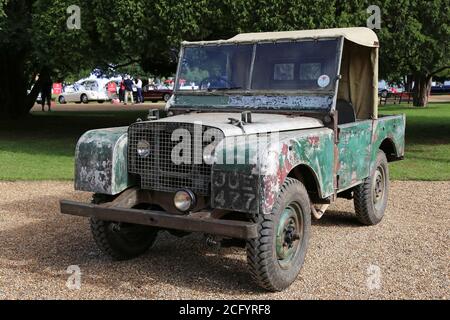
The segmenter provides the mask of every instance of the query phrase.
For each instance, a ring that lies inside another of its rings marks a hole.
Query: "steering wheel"
[[[215,81],[219,82],[223,82],[229,87],[233,87],[233,86],[232,82],[222,77],[218,76],[209,76],[205,78],[199,83],[199,89],[201,90],[209,82]],[[205,88],[208,89],[216,89],[221,87],[214,87],[212,88]]]

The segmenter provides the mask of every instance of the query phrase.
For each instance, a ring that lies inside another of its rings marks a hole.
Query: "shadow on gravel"
[[[363,226],[358,222],[355,213],[351,212],[337,211],[330,210],[325,213],[323,217],[319,220],[312,219],[312,226],[325,227],[336,226],[358,228]]]
[[[23,219],[22,226],[2,231],[0,235],[0,268],[12,269],[34,273],[52,280],[61,279],[61,290],[65,290],[67,278],[66,270],[71,264],[80,266],[83,277],[83,283],[96,287],[136,294],[142,287],[147,291],[164,284],[200,292],[267,294],[253,283],[247,270],[245,250],[237,248],[225,248],[218,250],[207,248],[202,235],[193,234],[180,238],[161,232],[156,243],[144,256],[128,261],[112,261],[100,252],[93,241],[89,228],[88,219],[63,215],[59,213],[59,196],[37,198],[30,200],[11,202],[2,206],[3,210],[8,211],[21,212],[17,219]],[[353,213],[338,211],[330,211],[319,221],[313,220],[313,227],[325,228],[338,226],[351,227],[360,227]],[[9,216],[6,221],[15,222]]]
[[[79,265],[83,276],[82,283],[124,292],[130,291],[134,292],[143,286],[148,290],[163,283],[195,291],[206,292],[227,293],[234,292],[265,293],[254,285],[247,271],[244,249],[225,248],[217,251],[207,248],[201,235],[195,234],[180,238],[161,232],[155,245],[144,256],[128,261],[111,261],[98,250],[91,236],[87,219],[60,215],[55,208],[48,213],[48,207],[43,207],[43,203],[55,205],[60,198],[54,197],[34,199],[35,206],[24,206],[22,202],[12,202],[1,207],[5,210],[18,209],[25,214],[19,218],[25,218],[25,222],[19,227],[0,232],[0,268],[36,273],[40,277],[44,276],[52,280],[61,279],[61,290],[65,290],[65,286],[68,276],[65,272],[70,265]]]

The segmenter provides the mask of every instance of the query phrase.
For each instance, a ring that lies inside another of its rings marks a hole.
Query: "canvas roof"
[[[375,32],[368,28],[362,27],[354,27],[350,28],[322,29],[293,31],[250,33],[243,33],[227,40],[191,42],[183,42],[184,45],[205,45],[262,42],[267,41],[274,41],[329,38],[344,38],[343,55],[341,66],[341,74],[342,78],[340,82],[337,98],[350,102],[354,108],[358,119],[376,119],[378,115],[378,63],[379,45],[378,38]]]
[[[212,44],[243,43],[265,41],[288,40],[306,39],[327,38],[338,38],[342,37],[358,45],[369,47],[378,47],[379,45],[378,38],[375,32],[368,28],[364,27],[354,27],[350,28],[318,29],[309,30],[289,31],[273,32],[245,33],[239,34],[227,40],[208,41],[190,42],[185,42],[182,44],[199,44],[203,45]]]

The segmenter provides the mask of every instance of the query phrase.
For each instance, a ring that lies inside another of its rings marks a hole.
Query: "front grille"
[[[199,124],[163,122],[139,122],[130,126],[128,132],[128,167],[129,172],[140,176],[141,188],[158,191],[173,192],[183,188],[187,188],[200,195],[209,195],[210,191],[211,171],[211,165],[203,163],[202,151],[205,146],[212,142],[203,140],[203,133],[210,128]],[[137,143],[142,140],[149,142],[151,150],[148,157],[142,158],[137,155]],[[180,146],[180,142],[185,138],[190,138],[191,143],[183,146],[191,148],[184,148],[179,152],[173,151],[176,146]],[[175,163],[172,158],[172,152],[190,161]],[[223,138],[223,132],[216,130],[217,134],[222,136],[219,139]],[[178,139],[181,132],[183,138]]]

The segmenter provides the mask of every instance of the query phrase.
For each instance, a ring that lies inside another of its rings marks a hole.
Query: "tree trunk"
[[[27,92],[29,83],[25,74],[24,71],[25,60],[22,55],[7,48],[0,53],[0,118],[15,119],[20,118],[28,114],[31,109],[32,108],[40,90],[40,85],[39,80],[28,95]]]
[[[413,95],[413,106],[422,107],[426,107],[428,103],[429,94],[431,86],[431,77],[427,76],[428,75],[419,74],[414,77],[414,82],[415,82],[414,86]]]

